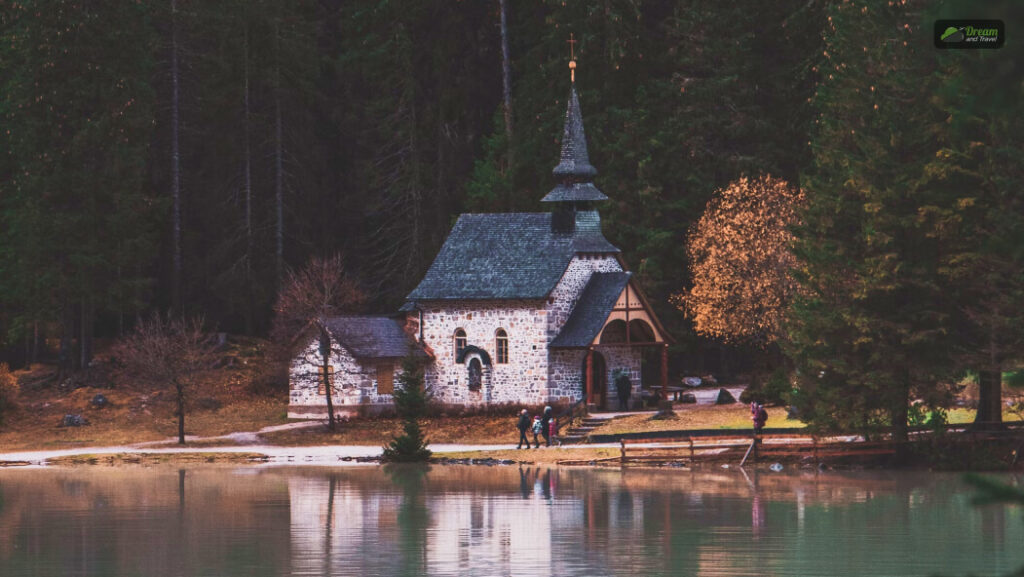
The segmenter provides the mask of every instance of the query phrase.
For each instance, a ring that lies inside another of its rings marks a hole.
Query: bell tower
[[[593,210],[592,203],[608,199],[592,182],[598,171],[590,164],[579,101],[575,86],[575,76],[576,62],[574,58],[569,63],[571,75],[571,86],[561,144],[561,150],[559,162],[553,170],[553,174],[560,182],[541,201],[553,204],[552,231],[557,234],[574,234],[576,226],[576,212]]]

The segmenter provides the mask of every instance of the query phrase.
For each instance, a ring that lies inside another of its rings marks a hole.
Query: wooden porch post
[[[586,404],[593,404],[593,348],[588,348],[586,358],[585,391],[586,397]]]
[[[661,376],[660,380],[661,384],[661,400],[667,400],[668,370],[668,345],[664,344],[662,347],[661,356]]]

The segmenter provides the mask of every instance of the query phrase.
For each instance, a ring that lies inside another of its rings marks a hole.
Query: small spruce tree
[[[428,460],[432,453],[427,447],[428,443],[418,422],[425,414],[430,397],[424,386],[423,365],[410,354],[403,361],[401,374],[398,378],[398,385],[395,389],[393,395],[397,413],[403,420],[403,433],[395,437],[384,449],[384,460],[392,462],[422,462]]]

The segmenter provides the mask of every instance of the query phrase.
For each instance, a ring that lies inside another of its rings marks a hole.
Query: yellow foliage
[[[719,190],[709,203],[703,215],[689,235],[687,248],[693,279],[693,288],[673,296],[673,302],[692,319],[699,333],[728,341],[750,340],[764,344],[776,338],[781,318],[797,285],[791,273],[796,263],[790,248],[793,238],[790,228],[797,223],[797,210],[805,196],[785,181],[769,176],[754,179],[742,178]]]

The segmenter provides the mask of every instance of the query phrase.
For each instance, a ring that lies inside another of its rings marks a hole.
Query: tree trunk
[[[30,364],[34,364],[38,362],[39,350],[39,324],[38,320],[33,322],[33,340],[31,353],[30,360]]]
[[[184,445],[185,443],[185,400],[184,387],[176,383],[178,422],[178,443]]]
[[[171,78],[172,88],[171,111],[171,157],[172,165],[171,169],[172,191],[172,299],[171,310],[175,313],[182,313],[182,269],[180,163],[179,136],[179,88],[178,47],[176,23],[176,0],[171,0]]]
[[[61,379],[69,373],[72,369],[72,356],[73,318],[71,315],[70,306],[65,296],[64,305],[61,312],[61,334],[58,359],[59,375]]]
[[[276,55],[275,72],[275,192],[276,218],[276,247],[275,252],[276,280],[278,288],[282,285],[284,272],[283,246],[284,242],[283,195],[283,135],[281,105],[281,69],[280,24],[275,24]]]
[[[79,349],[79,366],[83,369],[87,368],[91,361],[92,349],[92,312],[87,297],[83,296],[80,305]]]
[[[511,102],[511,69],[508,39],[507,18],[507,8],[508,0],[499,0],[500,14],[500,31],[501,37],[502,59],[503,103],[503,109],[505,128],[508,166],[511,170],[512,164],[512,136],[513,132]]]
[[[892,431],[892,440],[896,442],[903,442],[907,441],[909,437],[908,422],[909,398],[910,387],[909,380],[905,380],[901,384],[898,397],[893,399],[891,415]],[[897,450],[897,455],[902,455],[902,450],[903,444]]]
[[[331,346],[330,337],[321,319],[318,323],[320,330],[320,337],[319,348],[322,363],[321,368],[327,404],[328,416],[328,428],[331,432],[335,431],[336,426],[333,401],[333,384],[330,379],[329,366],[331,350]]]
[[[246,298],[245,329],[247,334],[252,335],[254,331],[253,321],[254,301],[254,292],[252,274],[252,263],[255,250],[252,221],[252,185],[251,162],[250,125],[249,51],[249,36],[248,23],[246,23],[244,35],[244,152],[244,180],[246,245],[245,266]]]
[[[979,399],[976,417],[971,429],[979,430],[1000,428],[1002,423],[1002,404],[1001,400],[1002,374],[1001,367],[997,366],[980,371],[978,376],[979,384]]]

